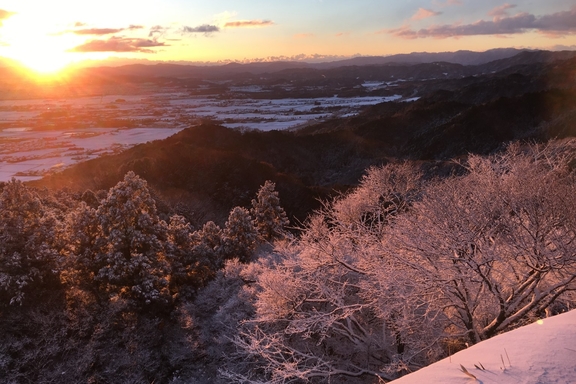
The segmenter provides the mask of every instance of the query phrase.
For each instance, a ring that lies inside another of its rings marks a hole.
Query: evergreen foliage
[[[236,258],[243,262],[249,262],[256,247],[258,239],[258,234],[248,210],[241,207],[235,207],[230,213],[229,217],[222,235],[222,251],[225,258],[229,259]]]
[[[286,233],[285,228],[289,225],[289,221],[284,210],[280,205],[278,193],[275,189],[275,183],[270,181],[266,181],[259,190],[256,199],[252,199],[252,206],[251,213],[253,217],[255,226],[261,238],[266,241],[270,241],[274,239],[283,237]]]
[[[194,245],[194,251],[200,263],[207,265],[216,270],[220,269],[222,266],[222,229],[217,224],[212,221],[208,221],[200,230],[196,231],[192,234]]]
[[[62,227],[51,210],[45,208],[37,194],[27,188],[19,181],[13,179],[5,185],[0,196],[0,305],[7,304],[22,304],[26,296],[37,290],[41,290],[49,285],[58,283],[60,266]]]
[[[166,214],[169,224],[162,220],[146,182],[131,172],[104,196],[86,192],[83,197],[34,191],[15,180],[4,184],[0,198],[0,334],[0,370],[8,373],[7,382],[146,382],[283,383],[290,382],[373,383],[391,379],[436,360],[465,345],[476,343],[540,317],[573,307],[576,302],[576,181],[573,169],[574,142],[535,146],[510,146],[506,152],[488,157],[470,156],[459,164],[463,172],[429,180],[419,166],[406,162],[370,168],[357,189],[341,195],[310,216],[298,237],[286,236],[287,219],[272,182],[266,181],[252,202],[251,210],[239,206],[231,210],[224,228],[211,221],[195,232],[183,216]]]
[[[165,222],[159,219],[154,201],[150,195],[145,181],[136,176],[133,172],[129,172],[122,181],[110,190],[107,197],[96,210],[83,205],[78,216],[80,223],[85,225],[81,230],[84,234],[78,236],[80,258],[83,265],[87,267],[94,281],[99,287],[100,291],[110,297],[119,296],[132,299],[139,304],[168,304],[172,299],[169,291],[170,267],[167,259],[165,245],[168,233],[168,227]]]

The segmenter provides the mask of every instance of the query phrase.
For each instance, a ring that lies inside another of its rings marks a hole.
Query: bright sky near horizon
[[[3,0],[0,4],[0,56],[15,59],[34,69],[46,71],[59,68],[71,62],[116,57],[169,61],[194,61],[198,62],[280,60],[327,61],[355,56],[386,55],[398,53],[455,51],[462,49],[477,51],[503,47],[554,49],[576,49],[576,0],[518,0],[507,3],[497,0],[277,0],[101,0],[97,1],[67,0]]]

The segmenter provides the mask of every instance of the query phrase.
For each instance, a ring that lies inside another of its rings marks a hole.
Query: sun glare
[[[17,58],[21,63],[25,67],[39,74],[43,75],[47,75],[54,74],[61,71],[65,69],[66,66],[70,65],[72,61],[68,58],[62,55],[54,54],[48,57],[23,57]]]
[[[2,29],[3,35],[3,40],[8,43],[2,48],[2,54],[19,62],[28,69],[40,75],[46,75],[53,74],[60,71],[78,59],[78,55],[67,51],[72,47],[82,41],[79,37],[66,34],[60,34],[55,32],[49,25],[45,25],[46,21],[23,15],[17,14],[6,20]],[[36,25],[36,28],[32,29],[28,25]]]

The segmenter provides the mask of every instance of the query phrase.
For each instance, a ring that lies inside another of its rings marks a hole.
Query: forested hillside
[[[2,342],[0,346],[0,369],[6,382],[18,383],[32,381],[39,383],[58,382],[74,383],[145,382],[168,382],[178,377],[180,370],[187,380],[197,374],[196,360],[204,361],[209,344],[199,338],[195,316],[203,316],[190,307],[198,294],[230,258],[245,263],[252,261],[255,250],[283,236],[288,222],[272,183],[264,183],[248,208],[237,207],[232,210],[223,228],[210,221],[195,232],[182,216],[174,215],[165,221],[161,219],[146,182],[129,171],[122,181],[102,195],[88,191],[80,196],[31,190],[16,180],[3,184],[0,199],[0,331]]]
[[[421,173],[407,162],[371,169],[356,190],[333,201],[311,218],[299,238],[291,243],[278,244],[274,251],[254,265],[241,268],[235,278],[254,279],[254,284],[245,284],[238,297],[251,296],[254,313],[241,325],[233,342],[238,349],[238,361],[230,362],[223,375],[239,383],[282,382],[295,379],[346,382],[346,377],[356,377],[355,382],[376,382],[418,369],[451,353],[544,316],[566,311],[574,306],[576,283],[576,249],[573,244],[576,201],[574,197],[575,179],[570,164],[574,155],[574,142],[524,148],[512,145],[506,153],[489,157],[471,156],[464,165],[466,174],[425,182]],[[239,268],[229,263],[227,271]]]
[[[223,228],[210,221],[197,231],[180,215],[162,218],[146,182],[132,172],[105,193],[66,194],[32,189],[15,180],[3,185],[0,200],[2,254],[0,274],[1,337],[0,366],[10,382],[153,382],[182,383],[197,382],[280,383],[291,381],[374,383],[394,378],[428,364],[458,350],[537,319],[573,308],[576,302],[576,252],[574,241],[576,222],[576,182],[573,168],[576,144],[572,139],[536,145],[511,144],[506,151],[488,156],[472,155],[459,161],[457,173],[431,179],[416,163],[403,161],[370,168],[356,189],[326,202],[295,235],[285,230],[289,224],[273,182],[264,183],[249,205],[232,209]]]
[[[229,210],[236,205],[247,205],[252,195],[265,180],[273,180],[284,197],[283,201],[289,217],[302,222],[313,209],[320,207],[317,201],[356,185],[367,168],[402,159],[417,161],[432,175],[450,173],[453,166],[450,160],[470,153],[489,154],[505,148],[508,143],[518,140],[526,142],[544,142],[553,138],[573,137],[576,133],[573,122],[576,114],[576,58],[545,63],[540,62],[509,67],[497,62],[485,65],[504,66],[499,72],[453,79],[418,81],[402,83],[406,90],[421,96],[416,102],[384,103],[368,108],[357,116],[326,121],[296,131],[244,132],[224,128],[210,122],[187,129],[165,140],[141,145],[116,155],[88,161],[35,183],[53,189],[67,188],[76,192],[107,189],[118,183],[130,169],[147,180],[154,191],[170,206],[180,205],[179,212],[196,225],[202,225],[206,218],[223,224]]]
[[[529,62],[512,57],[513,67],[500,61],[484,64],[493,70],[473,76],[407,81],[402,90],[419,96],[418,100],[385,103],[366,108],[362,113],[290,131],[259,132],[227,129],[213,121],[190,127],[165,140],[139,145],[124,152],[81,163],[38,181],[25,184],[15,180],[0,185],[0,371],[6,383],[342,383],[378,383],[390,381],[472,345],[537,319],[571,310],[576,304],[576,93],[575,59]]]

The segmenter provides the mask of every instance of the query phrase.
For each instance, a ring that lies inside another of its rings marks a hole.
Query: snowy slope
[[[453,355],[416,372],[393,381],[394,384],[414,384],[431,383],[454,384],[468,383],[499,384],[559,384],[576,383],[576,309],[567,313],[544,319],[510,332],[492,338]],[[460,365],[464,366],[470,374],[475,376],[476,380],[461,371]],[[481,364],[486,370],[479,370],[474,366]]]

